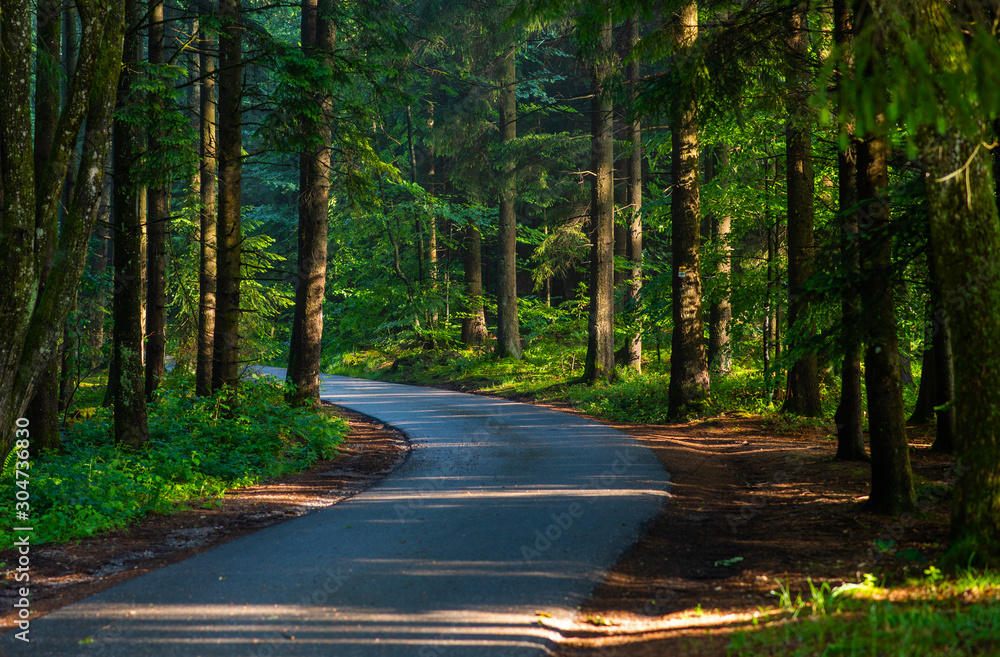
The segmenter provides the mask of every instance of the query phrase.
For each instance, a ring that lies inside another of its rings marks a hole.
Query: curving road
[[[342,377],[324,377],[322,398],[376,418],[405,432],[414,445],[410,457],[380,484],[340,504],[276,525],[122,584],[31,623],[31,644],[16,640],[10,631],[0,638],[0,655],[136,657],[220,657],[323,656],[507,657],[550,654],[558,635],[554,628],[573,619],[575,610],[660,508],[667,496],[669,477],[651,451],[609,427],[552,410],[466,394]],[[283,370],[266,369],[267,373],[283,377]]]

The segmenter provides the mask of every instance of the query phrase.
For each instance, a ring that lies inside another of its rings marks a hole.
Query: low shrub
[[[183,391],[181,386],[162,389],[156,402],[149,405],[150,444],[138,450],[117,447],[113,441],[113,410],[96,409],[66,430],[61,451],[32,454],[30,474],[30,523],[34,528],[33,543],[70,540],[121,527],[151,513],[167,513],[193,500],[222,496],[227,491],[308,468],[318,460],[332,457],[347,431],[347,422],[329,412],[289,407],[283,400],[284,388],[272,378],[258,378],[247,381],[240,387],[238,407],[231,413],[220,396],[200,398]],[[0,478],[0,513],[15,518],[15,486],[12,460],[8,461]],[[0,528],[0,545],[11,546],[14,539],[9,528]]]

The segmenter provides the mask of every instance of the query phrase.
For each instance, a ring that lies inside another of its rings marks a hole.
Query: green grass
[[[968,571],[949,581],[933,566],[924,571],[927,577],[891,589],[881,588],[869,574],[862,583],[835,587],[811,585],[806,599],[778,587],[782,618],[733,635],[728,654],[740,657],[773,654],[795,657],[816,656],[868,657],[883,656],[983,656],[1000,654],[1000,575],[993,571]]]
[[[269,378],[246,381],[240,389],[239,404],[234,413],[228,413],[221,397],[197,398],[190,393],[192,381],[174,380],[163,388],[156,403],[149,405],[150,445],[138,450],[127,450],[113,444],[113,417],[111,409],[97,408],[81,409],[87,418],[74,423],[65,432],[62,451],[32,454],[29,483],[31,524],[34,528],[33,543],[70,540],[125,526],[150,513],[168,513],[192,501],[222,496],[226,491],[308,468],[315,461],[333,456],[348,427],[345,421],[329,413],[286,406],[281,385]],[[13,459],[9,458],[0,477],[0,514],[15,518],[15,485],[13,477]],[[9,527],[0,529],[0,545],[11,546],[14,539]]]

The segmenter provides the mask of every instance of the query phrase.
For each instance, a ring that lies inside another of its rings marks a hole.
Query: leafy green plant
[[[124,526],[150,513],[167,513],[193,500],[219,498],[227,491],[307,468],[317,460],[331,457],[348,429],[345,421],[329,413],[289,407],[283,401],[283,388],[275,379],[250,379],[240,388],[239,411],[230,418],[220,397],[198,398],[184,391],[192,389],[188,380],[176,380],[163,388],[157,401],[149,407],[150,444],[142,450],[125,450],[113,444],[113,417],[110,409],[99,409],[90,418],[74,423],[66,433],[63,451],[40,454],[32,463],[32,516],[36,543],[69,540]],[[14,517],[14,479],[6,469],[0,477],[0,511]],[[0,529],[0,544],[10,545],[13,539],[9,529]]]

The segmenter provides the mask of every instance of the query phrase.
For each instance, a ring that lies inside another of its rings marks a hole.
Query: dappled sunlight
[[[87,603],[59,616],[69,625],[97,614],[111,622],[90,638],[91,649],[97,650],[102,646],[156,646],[157,651],[168,646],[186,645],[191,650],[203,651],[209,646],[225,646],[245,651],[269,644],[304,646],[339,646],[338,650],[350,650],[350,646],[441,647],[476,646],[493,649],[508,649],[517,647],[549,649],[558,635],[554,629],[540,625],[535,608],[525,607],[504,612],[451,609],[414,613],[399,613],[390,609],[288,605],[159,605],[147,607],[116,604],[97,604]]]

